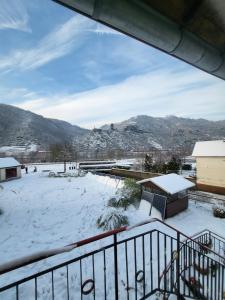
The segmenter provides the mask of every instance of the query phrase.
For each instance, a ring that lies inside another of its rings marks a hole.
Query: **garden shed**
[[[136,182],[142,185],[142,199],[147,200],[145,201],[151,202],[151,205],[158,209],[161,213],[163,219],[171,217],[188,208],[188,203],[188,192],[187,194],[188,189],[194,187],[195,184],[181,176],[173,173],[169,174],[146,179]]]
[[[0,158],[0,182],[18,178],[22,177],[21,176],[21,165],[17,160],[12,157],[6,157],[4,158]]]

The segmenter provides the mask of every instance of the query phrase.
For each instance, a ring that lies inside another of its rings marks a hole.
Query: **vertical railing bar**
[[[222,268],[222,294],[221,292],[222,296],[221,294],[222,299],[223,299],[225,291],[225,282],[224,277],[225,273],[224,275],[225,271],[225,267],[223,265]]]
[[[152,232],[150,232],[150,272],[151,280],[150,278],[151,282],[151,292],[153,289],[153,272],[152,257]]]
[[[115,275],[114,273],[115,289],[115,300],[118,300],[119,298],[118,281],[118,259],[117,255],[118,257],[117,248],[117,234],[114,234],[114,271]]]
[[[204,297],[206,295],[205,290],[205,277],[203,274],[202,278],[203,284],[202,282],[203,289],[202,287]],[[205,269],[205,260],[206,256],[204,254],[202,258],[203,259],[202,263],[202,267],[204,271]]]
[[[180,276],[179,271],[180,273],[180,234],[181,233],[177,232],[177,247],[176,252],[177,250],[176,266],[176,273],[177,289],[177,299],[179,300],[180,298]]]
[[[184,275],[185,280],[186,278],[186,256],[187,246],[187,242],[186,240],[185,245],[183,245],[183,263]],[[186,286],[184,283],[183,285],[183,293],[184,295],[186,290]]]
[[[19,288],[17,284],[16,287],[16,300],[19,300]]]
[[[157,261],[158,277],[158,289],[160,289],[160,253],[159,255],[160,249],[159,237],[159,233],[157,230]]]
[[[221,267],[218,263],[218,295],[220,299],[221,294],[220,291],[220,271]]]
[[[96,286],[95,277],[95,266],[94,253],[92,256],[92,269],[93,277],[94,285],[93,294],[94,300],[95,300],[95,290]]]
[[[66,271],[67,285],[67,299],[69,300],[70,296],[69,291],[69,269],[68,271],[69,266],[67,264],[66,267]]]
[[[35,277],[35,300],[37,300],[37,277]]]
[[[80,286],[81,300],[83,299],[82,286],[83,279],[82,278],[82,261],[80,258]]]
[[[52,299],[54,300],[54,272],[52,269],[51,274],[51,279],[52,293]]]
[[[128,271],[129,273],[128,262],[127,247],[127,240],[125,243],[125,252],[126,268],[126,281],[127,287],[126,285],[127,295],[127,300],[129,300],[129,275]]]
[[[215,267],[215,271],[214,275],[215,273],[214,282],[214,286],[215,292],[214,290],[215,299],[218,299],[216,298],[217,290],[217,263],[216,262],[214,263]]]
[[[137,300],[137,282],[136,278],[137,270],[137,264],[136,249],[136,238],[134,238],[134,257],[135,271],[135,300]]]
[[[143,294],[145,297],[145,289],[146,291],[145,286],[145,249],[144,234],[142,237],[142,248],[143,262],[143,271],[144,275],[143,282],[144,280],[143,285]]]
[[[209,274],[211,273],[208,273],[207,276],[207,283],[206,281],[207,287],[207,300],[209,297]],[[209,271],[209,258],[207,255],[207,268]]]
[[[188,245],[188,278],[192,277],[191,276],[191,272],[192,258],[191,260],[192,256],[192,250]],[[188,289],[188,295],[190,298],[190,289]]]
[[[211,275],[210,278],[210,297],[212,300],[213,286],[212,275],[212,271],[210,274]],[[212,263],[210,260],[210,262],[212,268]]]
[[[173,238],[170,237],[171,251],[171,261],[172,261],[170,269],[170,279],[171,277],[170,282],[170,290],[172,293],[173,289],[173,274],[174,268],[173,253]]]
[[[106,284],[106,260],[105,249],[103,250],[103,254],[104,268],[104,288],[105,300],[107,299]]]
[[[166,253],[167,249],[166,236],[165,234],[164,237],[164,270],[166,270],[167,266],[167,251]],[[167,276],[167,272],[165,272],[164,277],[164,290],[167,290],[167,280],[166,282]]]

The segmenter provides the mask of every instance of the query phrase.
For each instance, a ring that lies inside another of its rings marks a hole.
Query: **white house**
[[[197,186],[201,189],[206,191],[220,193],[225,194],[225,140],[215,140],[213,141],[208,141],[196,142],[192,155],[196,158],[197,183]]]
[[[0,182],[18,178],[22,177],[21,176],[21,164],[15,159],[11,157],[7,157],[5,158],[0,158]]]

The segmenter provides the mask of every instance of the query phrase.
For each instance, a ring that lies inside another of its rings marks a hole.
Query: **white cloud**
[[[81,40],[76,38],[79,34],[81,28],[88,25],[89,20],[83,17],[77,16],[71,18],[65,23],[59,26],[54,30],[44,37],[35,47],[31,49],[19,50],[15,51],[8,56],[0,60],[0,69],[12,69],[17,68],[23,70],[34,69],[39,67],[53,60],[63,56],[69,53],[73,49],[80,44]],[[74,43],[75,39],[76,39],[76,43]]]
[[[76,15],[63,24],[59,26],[40,40],[38,44],[34,47],[30,49],[22,49],[14,51],[8,56],[4,57],[0,59],[0,69],[9,71],[13,69],[28,70],[35,69],[40,67],[54,60],[64,56],[70,53],[84,43],[86,35],[85,33],[115,34],[115,30],[107,29],[105,26],[101,25],[101,27],[97,26],[97,23],[85,17],[78,15]]]
[[[132,116],[140,114],[145,114],[155,116],[175,115],[194,118],[205,117],[211,119],[220,119],[224,118],[225,112],[224,98],[225,90],[225,83],[221,80],[197,70],[182,72],[178,72],[162,70],[131,77],[117,84],[102,87],[82,93],[66,95],[52,95],[49,98],[43,97],[27,100],[17,106],[30,110],[47,117],[62,119],[88,128],[93,128],[93,126],[100,126],[106,123],[121,121]]]
[[[23,31],[27,32],[31,32],[31,30],[28,25],[29,17],[26,8],[23,4],[21,0],[1,0],[0,7],[1,7],[0,12],[0,29],[11,29]]]

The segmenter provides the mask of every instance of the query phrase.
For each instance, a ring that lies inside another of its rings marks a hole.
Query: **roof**
[[[206,141],[196,142],[192,155],[192,156],[197,157],[225,157],[225,140],[217,140],[213,141]]]
[[[224,46],[225,42],[225,0],[220,0],[203,1],[201,0],[169,0],[165,1],[153,0],[142,0],[138,1],[134,0],[118,0],[98,1],[98,6],[94,0],[53,0],[73,10],[111,27],[156,48],[161,50],[215,76],[225,79],[225,59],[224,61],[225,50]]]
[[[173,174],[169,174],[145,179],[137,182],[137,183],[142,184],[142,183],[151,182],[169,194],[174,194],[184,190],[192,187],[196,185],[190,181],[186,179],[182,176],[172,173]]]
[[[17,160],[12,157],[7,157],[5,158],[0,158],[0,168],[4,168],[13,167],[19,166],[21,165]]]

